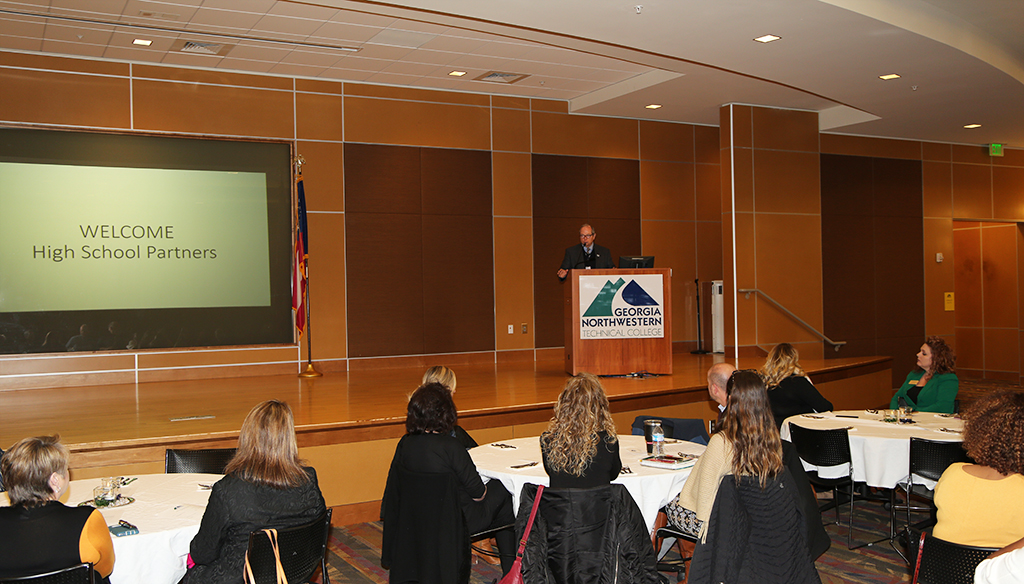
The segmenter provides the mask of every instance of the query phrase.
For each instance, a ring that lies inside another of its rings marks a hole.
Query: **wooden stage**
[[[276,376],[0,391],[0,409],[3,413],[0,444],[4,449],[24,436],[59,433],[72,452],[72,478],[162,471],[165,448],[205,448],[234,446],[242,419],[253,405],[270,398],[285,400],[294,409],[301,454],[317,467],[328,504],[337,505],[377,500],[395,440],[403,434],[407,397],[419,384],[422,368],[349,371],[306,380],[291,376]],[[567,378],[560,360],[521,363],[453,366],[459,378],[455,397],[461,423],[480,443],[539,433],[550,418],[553,405]],[[717,415],[706,392],[706,369],[724,356],[675,354],[673,375],[648,378],[603,378],[620,432],[626,432],[637,411],[710,419]],[[876,407],[891,396],[890,359],[886,357],[801,361],[823,393],[839,407]],[[359,462],[371,476],[351,477],[351,462]],[[761,359],[742,358],[741,369],[761,366]]]

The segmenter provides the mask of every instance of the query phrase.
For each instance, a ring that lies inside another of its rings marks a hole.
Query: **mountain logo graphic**
[[[658,306],[657,302],[635,281],[631,281],[627,286],[621,277],[615,282],[608,280],[599,292],[584,314],[583,317],[613,316],[612,303],[619,290],[622,289],[622,300],[631,306]]]

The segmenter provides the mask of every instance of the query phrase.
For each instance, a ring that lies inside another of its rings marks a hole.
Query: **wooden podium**
[[[564,325],[565,337],[565,370],[573,375],[583,371],[598,375],[622,375],[639,372],[672,374],[672,346],[671,269],[612,269],[580,270],[570,270],[565,283]],[[661,280],[656,289],[646,290],[654,287],[659,275]],[[587,304],[581,307],[581,295]],[[660,302],[654,301],[660,291]]]

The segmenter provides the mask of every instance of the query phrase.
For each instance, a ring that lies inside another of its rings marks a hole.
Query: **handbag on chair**
[[[501,579],[499,584],[523,584],[522,569],[522,560],[523,554],[537,511],[539,503],[544,489],[544,485],[539,485],[537,491],[529,519],[525,527],[524,532],[517,550],[516,558],[509,572]]]
[[[289,584],[283,567],[281,561],[276,529],[263,529],[262,531],[266,534],[270,540],[275,558],[276,576],[276,580],[277,584]],[[245,562],[243,576],[243,581],[247,584],[255,584],[256,582],[249,560],[248,550],[245,557]]]

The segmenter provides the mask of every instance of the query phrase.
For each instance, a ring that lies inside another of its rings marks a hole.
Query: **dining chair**
[[[237,450],[233,448],[224,448],[220,449],[209,449],[191,450],[165,449],[165,473],[169,474],[176,473],[193,473],[224,474],[224,469]]]
[[[790,422],[790,437],[800,459],[815,467],[830,467],[846,465],[846,474],[835,478],[821,478],[817,471],[807,471],[807,478],[812,484],[831,489],[836,513],[836,525],[840,525],[840,494],[849,498],[849,516],[848,549],[858,549],[868,542],[852,546],[854,503],[856,494],[853,476],[854,471],[850,449],[848,432],[847,428],[833,429],[812,429],[803,427]],[[846,487],[845,491],[840,487]]]
[[[917,562],[912,584],[973,584],[976,567],[998,548],[993,548],[970,546],[949,542],[922,532],[918,540]]]
[[[915,476],[935,482],[952,463],[959,462],[971,462],[960,441],[940,441],[911,437],[910,442],[910,453],[907,479],[897,484],[897,488],[892,489],[890,501],[890,543],[906,562],[907,558],[895,543],[900,534],[909,533],[912,522],[911,515],[912,511],[930,511],[934,509],[933,492],[920,483],[915,483]],[[900,530],[896,530],[896,513],[906,510],[906,522]],[[929,506],[915,506],[910,503],[912,497],[928,500]],[[903,491],[904,503],[900,506],[896,500],[896,491]]]
[[[280,558],[288,583],[305,583],[309,582],[317,567],[321,567],[323,584],[330,584],[325,560],[332,513],[332,508],[327,508],[325,512],[311,522],[303,525],[277,530]],[[247,556],[254,575],[254,584],[276,584],[276,558],[269,538],[262,529],[250,532]]]
[[[658,560],[656,566],[658,572],[672,572],[676,574],[677,582],[682,582],[686,577],[686,571],[687,563],[692,560],[692,555],[685,555],[683,546],[679,543],[678,547],[680,554],[680,560],[668,560],[660,558]],[[670,524],[657,528],[655,535],[655,550],[660,552],[662,548],[662,541],[669,538],[674,539],[678,542],[687,541],[694,545],[697,541],[697,538],[690,534],[681,530]]]
[[[640,415],[635,418],[631,430],[633,435],[644,435],[644,421],[651,419],[661,420],[666,437],[679,440],[684,440],[706,445],[710,438],[707,429],[707,423],[702,419],[667,418],[653,415]]]
[[[14,578],[0,579],[0,583],[37,584],[94,584],[94,572],[92,563],[83,563],[65,569],[34,575]]]

